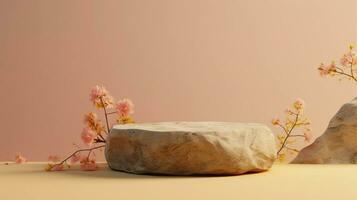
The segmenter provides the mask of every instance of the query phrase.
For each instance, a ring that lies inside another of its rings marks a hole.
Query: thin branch
[[[113,114],[117,114],[117,111],[112,111],[114,112],[108,112],[107,115]]]
[[[339,72],[343,72],[345,71],[341,68],[336,66],[335,68],[339,70],[341,71]]]
[[[340,72],[336,71],[334,72],[341,75],[344,75],[351,78],[355,81],[357,82],[357,78],[351,75],[344,72]]]
[[[291,148],[287,146],[283,147],[286,148],[286,149],[298,152],[298,150],[293,148]]]
[[[354,78],[353,67],[353,56],[351,56],[351,62],[350,69],[351,75],[355,81],[357,81],[355,77]]]
[[[290,137],[306,137],[303,135],[290,135]]]
[[[287,135],[288,133],[287,129],[282,125],[280,123],[277,125],[283,129],[285,134]]]
[[[106,141],[99,138],[95,138],[94,141],[96,143],[106,143]]]
[[[87,160],[89,160],[92,150],[89,150],[87,157]]]
[[[101,96],[100,99],[103,106],[105,117],[107,129],[108,134],[110,131],[108,119],[106,107],[106,105],[105,105],[103,100]]]
[[[100,134],[98,134],[99,136],[103,141],[103,142],[107,142],[106,141],[102,135]]]
[[[67,161],[69,159],[76,154],[80,152],[86,151],[90,151],[90,152],[96,149],[98,149],[106,146],[107,145],[103,145],[99,146],[91,148],[81,149],[76,151],[69,156],[59,163],[54,165],[54,166],[57,165],[61,165]]]
[[[291,135],[293,129],[294,129],[296,125],[298,120],[299,114],[297,114],[293,125],[290,130],[289,130],[287,135],[284,140],[281,147],[280,148],[277,152],[277,155],[279,155],[279,154],[285,146],[287,141],[290,136],[290,133]]]
[[[296,124],[297,126],[306,125],[310,125],[310,122],[306,121],[308,122],[301,122]]]

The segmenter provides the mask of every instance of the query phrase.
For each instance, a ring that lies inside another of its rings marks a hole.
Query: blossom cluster
[[[116,104],[114,99],[104,87],[98,85],[93,87],[90,93],[90,100],[97,109],[103,110],[105,119],[105,123],[102,122],[96,113],[90,112],[84,115],[84,122],[85,126],[82,131],[80,136],[82,141],[87,147],[79,149],[63,160],[59,162],[59,156],[49,156],[48,160],[50,161],[45,169],[48,171],[61,171],[66,168],[70,168],[73,164],[79,163],[82,170],[89,171],[95,171],[98,167],[92,152],[99,149],[105,147],[106,141],[106,136],[110,131],[111,127],[115,124],[110,124],[109,119],[108,119],[110,115],[116,114],[117,116],[116,122],[120,124],[134,123],[133,119],[130,115],[134,113],[134,105],[131,100],[125,99],[119,100]],[[109,109],[113,109],[115,107],[115,111],[109,111]],[[85,155],[81,154],[84,152],[89,152]]]
[[[357,81],[357,75],[356,77],[357,69],[357,54],[354,50],[354,48],[351,44],[349,47],[349,51],[343,55],[340,59],[339,65],[334,61],[327,65],[323,63],[322,62],[318,68],[320,75],[324,77],[327,76],[335,77],[336,76],[340,78],[338,79],[346,78],[350,80],[352,80]]]
[[[288,154],[294,154],[300,151],[293,145],[298,137],[303,138],[306,142],[310,142],[312,138],[311,129],[309,126],[310,124],[309,120],[304,115],[304,110],[305,104],[303,100],[298,99],[292,104],[291,108],[286,109],[285,114],[285,119],[283,120],[276,118],[272,119],[271,123],[275,126],[279,127],[283,131],[277,135],[278,145],[278,153],[277,151],[278,160],[283,161],[286,159]]]
[[[27,160],[22,154],[18,153],[15,155],[15,163],[20,164],[27,162]]]

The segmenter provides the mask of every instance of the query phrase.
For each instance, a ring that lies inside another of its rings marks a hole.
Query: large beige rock
[[[292,163],[307,163],[326,164],[349,163],[356,163],[357,159],[357,97],[350,102],[343,105],[337,113],[331,120],[325,133],[315,140],[316,141],[309,146],[303,149],[298,155]]]
[[[240,174],[248,172],[257,172],[266,170],[270,168],[276,158],[276,145],[274,136],[270,130],[265,125],[221,122],[165,122],[161,123],[141,124],[131,124],[114,126],[107,139],[106,158],[111,169],[140,174],[165,174],[180,175],[203,174]]]

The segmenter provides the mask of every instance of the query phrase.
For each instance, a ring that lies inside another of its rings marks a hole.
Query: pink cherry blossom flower
[[[322,63],[321,64],[319,68],[318,67],[319,72],[322,77],[324,76],[331,75],[329,76],[334,76],[336,74],[337,70],[337,68],[334,62],[333,61],[330,65],[326,66]]]
[[[90,96],[90,100],[94,102],[95,101],[99,98],[107,94],[108,93],[106,89],[102,86],[99,86],[98,85],[94,86],[91,90]]]
[[[109,95],[106,95],[102,97],[103,104],[100,106],[98,107],[112,108],[114,103],[114,99],[113,97]]]
[[[119,116],[119,119],[118,117],[117,122],[120,124],[124,124],[135,123],[134,119],[132,117],[128,116]]]
[[[98,167],[97,166],[95,160],[91,160],[87,158],[83,159],[80,163],[81,163],[80,165],[80,169],[84,171],[93,171],[97,170]]]
[[[85,144],[90,145],[93,143],[96,136],[96,133],[88,127],[85,127],[82,132],[81,137],[82,140]]]
[[[123,99],[119,101],[118,101],[116,105],[117,112],[122,116],[128,116],[130,114],[134,113],[134,105],[130,99]]]
[[[108,92],[103,86],[99,86],[97,85],[91,89],[90,98],[90,99],[97,108],[104,108],[102,107],[108,108],[112,107],[114,101],[112,97],[110,96]]]
[[[97,114],[96,114],[92,112],[91,112],[87,114],[86,114],[84,118],[84,122],[87,126],[98,134],[101,134],[103,130],[104,132],[104,127],[102,123],[98,118]]]
[[[27,162],[27,159],[19,153],[17,155],[16,153],[15,159],[15,163],[20,164]]]
[[[272,119],[271,123],[274,125],[279,125],[281,123],[279,118],[276,117]]]
[[[93,112],[89,112],[89,113],[84,115],[84,123],[87,124],[92,124],[99,120],[98,117],[98,115],[97,114]]]
[[[351,67],[351,65],[356,65],[357,63],[357,61],[356,52],[352,51],[349,52],[343,55],[341,59],[340,60],[341,65],[345,67]]]
[[[321,63],[320,67],[318,69],[320,76],[323,76],[321,77],[328,75],[329,73],[326,66],[322,63]]]
[[[305,103],[302,99],[297,99],[294,103],[293,105],[296,110],[300,110],[304,107]]]
[[[78,162],[82,159],[82,156],[78,153],[77,153],[73,155],[70,160],[71,164],[74,164]]]
[[[333,74],[333,72],[336,72],[337,68],[336,64],[334,63],[336,62],[331,62],[330,65],[327,66],[327,72],[328,70],[329,74]]]

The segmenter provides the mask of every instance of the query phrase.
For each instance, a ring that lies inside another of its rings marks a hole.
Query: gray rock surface
[[[240,174],[248,172],[258,172],[268,170],[272,165],[276,157],[276,144],[274,135],[269,128],[261,124],[246,123],[212,122],[164,122],[160,123],[136,124],[117,125],[113,127],[107,139],[106,156],[108,164],[111,169],[140,174],[162,174],[181,175],[204,174],[214,174],[221,175]]]
[[[343,105],[337,113],[331,120],[326,131],[310,145],[301,150],[297,157],[291,163],[300,163],[323,164],[329,164],[356,163],[357,159],[357,97],[350,102]]]

